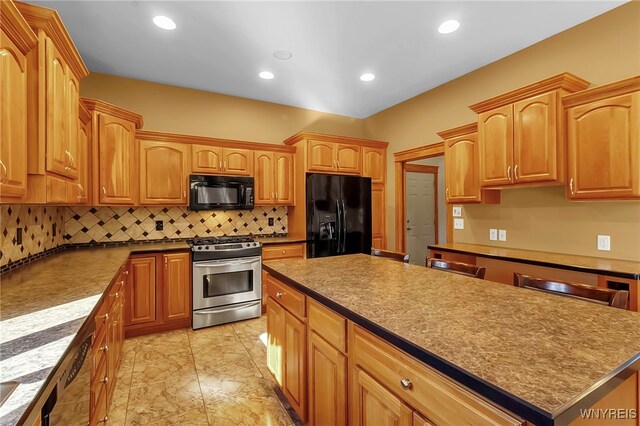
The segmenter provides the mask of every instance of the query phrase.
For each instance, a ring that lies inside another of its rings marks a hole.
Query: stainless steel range
[[[198,238],[188,241],[192,251],[193,269],[193,329],[195,329],[257,317],[261,316],[261,260],[262,248],[260,243],[256,242],[250,237],[222,237],[218,238]]]

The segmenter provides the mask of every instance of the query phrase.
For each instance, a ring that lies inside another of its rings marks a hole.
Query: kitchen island
[[[370,364],[366,381],[389,391],[388,400],[398,399],[419,417],[427,417],[433,424],[441,424],[449,413],[433,409],[444,394],[460,393],[466,401],[461,407],[487,402],[501,411],[497,414],[482,405],[487,415],[478,417],[477,423],[516,424],[526,421],[538,425],[556,425],[573,423],[602,424],[602,420],[580,420],[580,411],[591,407],[625,409],[623,417],[638,416],[638,370],[640,366],[640,314],[584,301],[467,277],[360,254],[316,259],[265,262],[264,268],[268,273],[268,326],[277,331],[279,310],[285,310],[284,354],[278,354],[277,348],[269,347],[269,365],[288,398],[304,419],[307,415],[306,397],[309,401],[309,424],[314,421],[314,405],[321,404],[311,388],[315,371],[313,309],[316,304],[325,310],[325,318],[343,318],[345,322],[324,335],[349,334],[344,344],[331,345],[348,361],[349,390],[344,404],[351,423],[363,423],[365,394],[373,394],[371,390],[355,389],[362,366],[376,357],[360,353],[367,339],[379,347],[382,358],[400,360],[381,373],[372,370],[385,366],[383,362]],[[291,350],[296,346],[303,355],[307,346],[298,341],[309,334],[309,358],[293,365],[306,380],[299,380],[291,375]],[[448,391],[431,399],[420,385],[447,380]],[[407,375],[421,369],[417,377],[432,376],[432,381],[404,377],[396,383],[390,378],[394,372]],[[283,357],[284,373],[279,381],[277,355]],[[626,419],[614,424],[637,424],[637,419]],[[269,330],[269,343],[278,338]],[[288,382],[293,379],[298,380],[294,387]],[[397,414],[401,420],[405,414],[400,410]],[[310,389],[300,389],[308,382]]]

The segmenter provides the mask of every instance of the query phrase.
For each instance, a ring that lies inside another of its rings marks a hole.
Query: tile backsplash
[[[287,207],[257,207],[250,211],[241,210],[223,211],[190,211],[185,207],[87,207],[75,206],[65,208],[64,238],[66,243],[74,244],[79,243],[139,241],[200,237],[242,235],[265,235],[287,232]],[[163,230],[156,230],[156,221],[162,221]],[[269,218],[273,218],[273,226],[269,226]]]
[[[28,257],[36,255],[64,244],[65,207],[21,205],[2,205],[0,209],[0,266],[19,261]],[[22,229],[22,243],[18,244],[17,237],[19,227]]]

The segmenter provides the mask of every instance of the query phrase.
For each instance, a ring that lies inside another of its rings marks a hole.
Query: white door
[[[406,210],[406,246],[407,252],[410,256],[410,263],[424,265],[427,257],[427,246],[436,243],[436,206],[435,199],[436,195],[435,180],[435,175],[431,173],[406,172],[406,198],[405,202]]]

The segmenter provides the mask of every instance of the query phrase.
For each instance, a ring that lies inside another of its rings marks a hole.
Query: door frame
[[[435,212],[435,218],[434,222],[435,232],[435,244],[439,244],[438,225],[438,178],[439,166],[425,165],[421,165],[409,163],[405,165],[403,173],[403,179],[404,183],[403,185],[406,191],[406,176],[408,172],[432,174],[434,175],[434,190]],[[405,236],[404,238],[406,246],[406,217],[405,220]],[[405,217],[406,215],[406,197],[405,199]]]
[[[395,173],[395,206],[396,210],[395,219],[395,250],[399,252],[406,252],[405,230],[406,218],[406,207],[405,203],[406,189],[405,177],[407,168],[409,162],[429,158],[444,156],[444,141],[431,144],[394,153]],[[452,242],[453,226],[453,220],[451,210],[446,208],[447,243]]]

